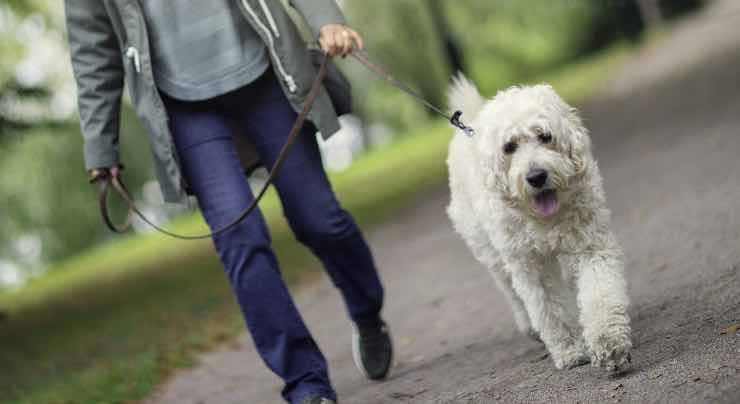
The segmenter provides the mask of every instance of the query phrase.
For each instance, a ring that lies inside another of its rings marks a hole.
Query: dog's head
[[[474,128],[476,135],[469,140],[475,144],[476,156],[472,156],[481,167],[485,187],[513,206],[518,207],[541,219],[554,217],[572,195],[577,184],[592,163],[589,135],[575,109],[569,106],[549,85],[515,86],[500,92],[492,100],[484,100],[470,81],[461,76],[455,79],[450,92],[450,106],[463,112],[463,120]]]

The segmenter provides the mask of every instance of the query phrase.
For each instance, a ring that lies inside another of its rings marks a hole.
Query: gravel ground
[[[330,362],[332,378],[342,403],[444,403],[535,402],[740,403],[740,334],[731,327],[740,323],[740,98],[740,4],[734,0],[716,1],[709,9],[676,25],[663,39],[638,52],[608,84],[599,98],[583,108],[604,177],[615,230],[625,249],[634,333],[633,371],[617,377],[587,366],[567,371],[556,371],[542,346],[518,335],[505,300],[451,229],[443,210],[449,198],[446,188],[420,196],[418,204],[368,235],[387,286],[387,304],[384,314],[392,328],[397,352],[394,373],[382,384],[363,379],[354,368],[350,351],[350,326],[338,294],[325,278],[296,287],[293,293],[311,329]],[[195,367],[176,374],[148,402],[179,403],[279,403],[280,382],[262,364],[246,336],[235,343],[202,356]]]

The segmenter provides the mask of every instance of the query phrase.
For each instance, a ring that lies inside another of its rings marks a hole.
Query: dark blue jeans
[[[245,87],[209,100],[194,102],[183,102],[163,96],[184,176],[198,200],[202,212],[211,229],[217,229],[232,220],[254,199],[236,153],[232,138],[233,122],[239,136],[247,136],[255,146],[262,162],[271,168],[297,115],[288,102],[272,72],[268,70],[261,78]],[[236,228],[214,238],[214,242],[257,349],[268,367],[285,381],[283,396],[287,401],[296,402],[311,394],[321,394],[336,399],[329,380],[326,361],[306,327],[282,279],[264,218],[258,210]],[[352,216],[339,205],[324,171],[313,128],[308,125],[303,129],[275,182],[285,215],[297,239],[306,246],[319,258],[336,287],[340,290],[352,319],[359,324],[378,322],[383,298],[383,291],[370,250]]]

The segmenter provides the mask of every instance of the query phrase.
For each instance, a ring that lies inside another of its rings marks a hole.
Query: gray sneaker
[[[380,380],[385,378],[388,374],[391,368],[393,359],[393,351],[391,337],[387,326],[382,320],[379,327],[355,328],[352,337],[352,348],[354,361],[357,367],[364,376],[372,380]]]
[[[302,402],[301,400],[301,404],[337,404],[335,401],[324,397],[318,396],[313,396],[305,398]]]

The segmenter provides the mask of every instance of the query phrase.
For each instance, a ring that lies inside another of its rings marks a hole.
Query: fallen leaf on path
[[[720,333],[722,335],[728,334],[730,335],[734,335],[740,328],[740,323],[736,324],[734,324],[727,327],[721,330]]]
[[[654,270],[657,272],[661,272],[665,270],[669,267],[667,263],[664,263],[660,265]]]
[[[407,346],[413,343],[415,339],[416,338],[405,336],[400,339],[400,346]]]
[[[411,393],[395,392],[390,393],[389,396],[394,399],[412,399],[422,394],[428,390],[429,389],[423,389],[416,392]]]

